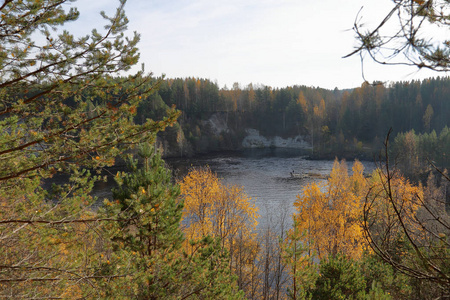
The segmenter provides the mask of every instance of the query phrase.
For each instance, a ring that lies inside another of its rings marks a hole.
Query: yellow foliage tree
[[[375,247],[381,245],[388,248],[392,251],[401,243],[405,240],[405,233],[414,233],[415,236],[421,236],[422,227],[421,220],[416,216],[421,204],[419,199],[423,199],[423,190],[421,186],[414,186],[406,179],[397,173],[390,174],[389,183],[386,179],[386,174],[379,169],[373,172],[370,182],[370,189],[367,195],[364,207],[364,221],[365,231],[371,244]]]
[[[361,209],[366,190],[367,184],[363,174],[363,166],[359,161],[355,161],[352,169],[353,174],[349,177],[347,165],[344,160],[340,163],[336,159],[327,185],[313,183],[304,188],[302,196],[298,195],[294,205],[297,211],[294,215],[296,225],[299,232],[304,232],[303,238],[303,243],[308,246],[309,256],[315,254],[320,259],[326,258],[329,255],[334,255],[338,253],[343,253],[349,257],[357,259],[361,257],[365,245],[363,233],[361,225]]]
[[[421,185],[415,186],[399,174],[398,170],[390,166],[389,151],[389,137],[393,130],[389,130],[385,143],[385,162],[372,174],[371,186],[363,207],[363,224],[366,237],[375,254],[398,271],[410,277],[419,284],[416,291],[419,295],[422,289],[430,299],[445,297],[450,289],[450,243],[448,238],[450,230],[449,216],[442,204],[445,203],[445,183],[450,182],[449,176],[432,165],[442,176],[443,192],[438,192],[433,185],[432,180],[428,182],[425,194]]]
[[[305,97],[303,92],[301,91],[300,91],[298,99],[297,98],[297,103],[300,104],[302,109],[305,114],[308,113],[308,106],[307,99]]]
[[[220,238],[223,249],[227,249],[230,255],[230,268],[238,277],[239,287],[245,290],[248,280],[252,278],[251,273],[253,262],[257,255],[258,249],[256,238],[256,228],[258,215],[256,206],[245,193],[242,187],[225,185],[221,183],[217,176],[208,168],[191,169],[180,184],[181,194],[184,199],[184,208],[182,218],[182,228],[186,236],[185,247],[189,248],[189,241],[196,240],[208,235],[215,238]]]

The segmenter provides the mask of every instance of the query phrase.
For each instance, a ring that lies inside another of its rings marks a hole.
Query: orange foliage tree
[[[181,194],[184,201],[184,208],[182,218],[182,228],[186,236],[186,248],[190,241],[199,239],[205,236],[209,236],[220,239],[223,249],[228,251],[230,255],[230,268],[238,277],[239,288],[245,289],[250,282],[246,282],[253,277],[249,273],[258,253],[258,245],[256,241],[257,209],[255,205],[245,193],[242,187],[225,185],[220,180],[209,168],[191,169],[180,184]]]
[[[307,186],[303,191],[303,195],[298,195],[294,205],[297,211],[294,215],[295,223],[299,232],[303,232],[302,238],[302,242],[308,249],[308,256],[316,255],[320,259],[326,258],[329,255],[335,255],[339,253],[343,253],[348,256],[355,259],[360,258],[363,252],[365,243],[361,223],[361,209],[366,190],[367,183],[363,175],[363,166],[359,161],[355,161],[352,169],[353,173],[350,177],[345,160],[340,163],[336,159],[327,185],[313,183]]]
[[[404,238],[403,227],[414,232],[419,232],[421,229],[417,222],[417,214],[419,207],[417,197],[423,198],[422,186],[414,186],[406,179],[397,173],[390,175],[389,184],[386,180],[385,173],[380,169],[376,169],[371,177],[370,186],[363,209],[364,215],[364,224],[369,240],[374,245],[378,243],[383,243],[384,247],[389,245],[391,251],[397,247],[393,245],[398,243]]]
[[[445,200],[445,193],[434,191],[430,182],[425,194],[421,186],[415,186],[399,174],[397,169],[391,169],[387,150],[390,131],[385,142],[386,156],[386,161],[382,169],[378,169],[372,177],[371,188],[364,205],[364,231],[373,250],[379,257],[399,271],[420,282],[416,292],[421,292],[421,287],[428,285],[425,289],[427,296],[435,298],[447,297],[450,285],[450,243],[448,238],[450,230],[449,216],[442,204]],[[445,189],[445,182],[450,180],[446,173],[442,172],[443,178],[443,184]]]

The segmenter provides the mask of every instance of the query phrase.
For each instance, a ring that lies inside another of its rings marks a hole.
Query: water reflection
[[[281,214],[288,214],[287,221],[292,222],[290,216],[294,211],[293,203],[306,185],[312,182],[326,182],[326,178],[332,169],[333,161],[327,160],[307,160],[303,153],[296,150],[282,149],[255,149],[244,152],[224,154],[209,156],[187,160],[177,159],[168,160],[168,164],[172,167],[179,178],[186,174],[190,167],[209,166],[225,183],[243,186],[245,191],[259,209],[260,219],[259,229],[264,228],[272,222]],[[366,173],[372,172],[374,168],[373,162],[362,162]],[[298,178],[292,178],[290,174],[293,171],[304,176]],[[348,162],[350,174],[352,162]]]

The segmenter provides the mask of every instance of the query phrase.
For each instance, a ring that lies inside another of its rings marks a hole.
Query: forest
[[[254,86],[250,84],[242,89],[237,82],[232,89],[219,88],[216,83],[206,79],[194,78],[161,79],[158,91],[142,102],[138,109],[136,118],[137,122],[142,121],[149,117],[158,118],[168,107],[175,105],[182,113],[178,121],[178,125],[162,134],[169,155],[190,155],[207,152],[239,149],[247,128],[257,129],[264,136],[294,137],[300,135],[305,136],[314,149],[308,154],[314,158],[332,158],[337,157],[373,159],[383,147],[383,141],[391,127],[394,131],[394,143],[392,157],[404,154],[402,149],[411,149],[410,160],[414,166],[407,166],[417,171],[425,168],[426,159],[434,160],[441,168],[449,168],[450,159],[444,154],[450,151],[450,138],[448,126],[450,111],[450,78],[437,78],[418,81],[393,83],[387,86],[380,83],[370,84],[365,82],[361,87],[350,90],[328,90],[319,88],[300,86],[273,89],[267,86]],[[215,132],[208,121],[214,115],[224,121],[227,130]],[[404,135],[412,136],[405,141]]]
[[[172,79],[156,78],[143,70],[124,76],[139,61],[138,34],[128,32],[123,0],[112,15],[103,14],[105,26],[82,38],[57,28],[78,18],[79,12],[64,0],[4,0],[0,5],[0,296],[6,299],[448,299],[450,289],[450,179],[446,170],[449,164],[450,133],[448,127],[450,78],[440,77],[418,82],[405,82],[388,85],[364,83],[361,87],[344,91],[297,86],[275,89],[265,86],[221,88],[209,80],[196,78]],[[238,150],[246,128],[256,129],[266,136],[305,136],[312,145],[311,157],[365,157],[365,151],[380,153],[377,169],[366,175],[362,163],[355,159],[350,172],[346,161],[337,159],[325,184],[311,183],[300,191],[294,204],[295,214],[282,216],[265,230],[257,230],[259,215],[257,207],[240,186],[226,185],[210,168],[192,168],[186,176],[175,179],[163,160],[161,151],[175,151],[176,155],[191,155],[213,151]],[[116,182],[111,199],[99,199],[91,194],[95,183],[105,181],[112,176]],[[224,120],[228,130],[216,133],[207,122],[213,115]],[[125,163],[126,169],[112,173],[110,167]],[[294,225],[287,227],[289,217]]]

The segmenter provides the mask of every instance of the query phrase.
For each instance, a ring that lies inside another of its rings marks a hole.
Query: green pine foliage
[[[119,269],[121,274],[113,280],[102,280],[101,284],[104,288],[103,297],[119,297],[123,299],[178,299],[187,297],[205,299],[216,298],[239,299],[243,294],[237,290],[236,280],[228,270],[229,260],[227,253],[220,248],[220,241],[207,237],[190,243],[195,251],[188,253],[182,248],[184,237],[180,228],[180,222],[183,204],[178,186],[172,183],[171,172],[165,166],[160,154],[147,144],[142,144],[138,150],[138,160],[130,159],[128,172],[122,172],[115,175],[119,187],[113,190],[113,202],[106,201],[103,213],[106,217],[116,217],[119,221],[108,224],[105,236],[110,244],[105,250],[105,256],[109,255],[107,262],[102,264],[101,273],[104,278],[115,275]]]
[[[164,163],[161,159],[147,143],[139,147],[138,156],[143,162],[143,166],[138,166],[138,161],[133,159],[129,161],[129,172],[117,173],[116,178],[119,186],[113,190],[113,202],[106,201],[105,206],[105,216],[116,216],[119,221],[109,224],[107,237],[111,240],[112,253],[109,262],[111,266],[104,271],[108,274],[113,274],[118,269],[124,270],[128,275],[122,280],[118,279],[112,282],[113,290],[110,295],[143,299],[155,299],[173,293],[175,288],[172,283],[176,282],[176,273],[177,261],[173,254],[179,250],[183,238],[179,225],[183,203],[178,201],[179,189],[171,183],[171,172],[164,167]]]
[[[283,255],[286,263],[289,269],[290,277],[289,285],[287,288],[287,295],[288,299],[311,299],[312,295],[311,291],[314,289],[316,281],[318,278],[318,267],[313,260],[312,250],[308,246],[303,244],[305,232],[300,232],[294,217],[294,225],[290,230],[286,239],[283,244]]]
[[[154,81],[150,75],[140,71],[133,75],[117,77],[119,73],[127,71],[138,62],[138,34],[125,35],[128,20],[124,13],[125,1],[121,1],[112,17],[102,13],[105,27],[79,38],[63,30],[63,24],[77,20],[79,13],[69,0],[22,0],[18,1],[2,1],[0,5],[0,237],[0,297],[27,298],[61,298],[95,297],[97,290],[93,282],[99,276],[96,272],[99,261],[100,235],[102,223],[93,207],[97,200],[90,193],[94,183],[103,179],[100,174],[102,167],[114,165],[116,156],[143,141],[153,141],[157,132],[174,123],[179,114],[173,109],[157,121],[148,120],[137,126],[133,120],[139,101],[153,92]]]
[[[412,289],[409,278],[405,275],[393,269],[393,267],[385,263],[377,256],[373,254],[365,253],[360,265],[361,275],[366,279],[366,291],[368,299],[412,299],[413,297]]]
[[[441,168],[450,168],[450,157],[448,153],[450,153],[450,129],[446,126],[438,133],[434,130],[429,133],[417,133],[413,130],[406,132],[398,133],[393,142],[390,153],[390,156],[396,158],[396,162],[404,174],[413,178],[427,173],[430,169],[430,162]]]
[[[130,159],[129,164],[129,172],[117,172],[116,179],[119,187],[112,190],[114,202],[107,202],[106,207],[113,205],[120,210],[116,213],[120,221],[115,224],[121,229],[112,238],[116,241],[124,242],[124,247],[128,250],[139,252],[141,256],[151,256],[154,249],[178,249],[183,239],[182,234],[178,229],[183,207],[183,203],[177,199],[180,192],[178,187],[172,183],[171,173],[165,166],[160,154],[147,144],[141,144],[138,149],[138,157],[142,162],[142,166],[138,166],[138,160]]]
[[[330,300],[347,299],[364,299],[365,295],[365,278],[361,274],[359,269],[357,263],[349,259],[342,255],[338,255],[335,257],[330,257],[325,261],[321,261],[319,268],[319,276],[316,281],[315,287],[312,291],[312,299],[326,299]]]
[[[412,130],[418,133],[431,135],[433,130],[438,134],[447,126],[450,109],[447,92],[450,86],[450,80],[446,76],[418,81],[398,82],[387,85],[378,82],[373,84],[365,83],[358,87],[346,90],[331,90],[297,85],[280,88],[251,84],[244,86],[235,83],[231,89],[221,88],[214,82],[206,79],[190,77],[163,80],[157,95],[148,98],[139,108],[139,120],[151,117],[159,110],[174,105],[183,112],[180,124],[189,145],[183,145],[184,155],[211,151],[237,149],[246,135],[245,128],[253,128],[259,130],[260,134],[267,137],[280,136],[286,138],[301,135],[314,147],[314,155],[321,157],[351,157],[360,156],[370,159],[382,148],[382,140],[392,126],[395,134]],[[448,159],[430,152],[430,157],[448,164]],[[210,120],[217,123],[218,119],[226,128],[213,129]],[[169,142],[169,147],[172,151],[178,147]],[[172,140],[165,134],[164,139]]]

